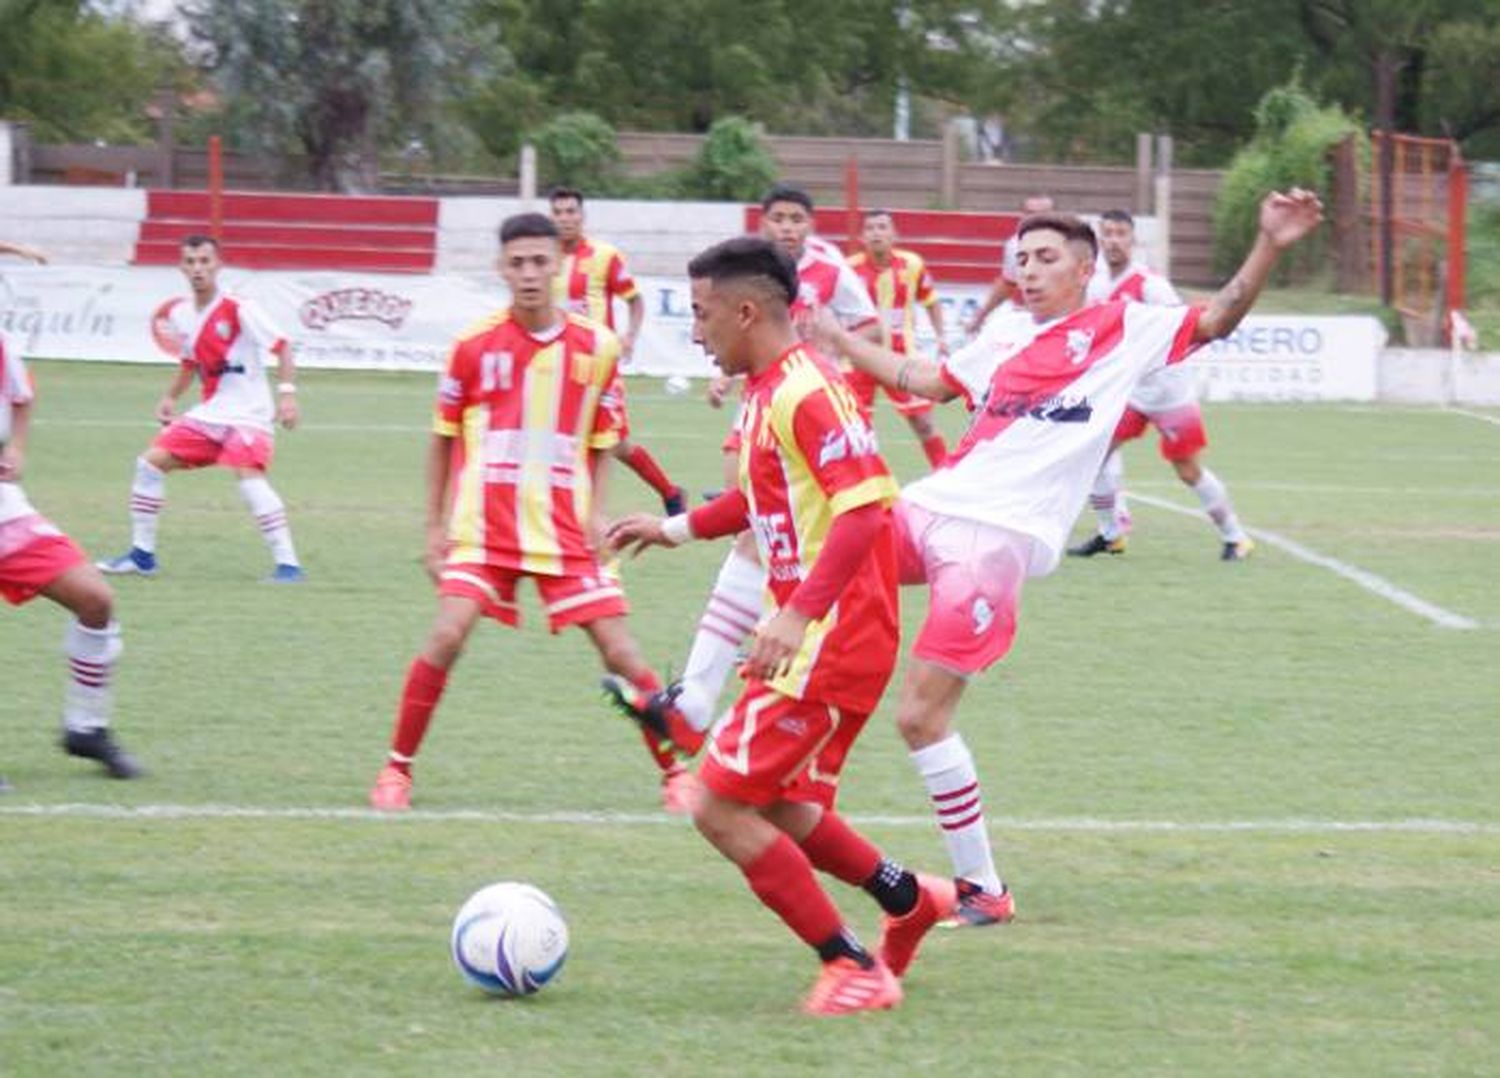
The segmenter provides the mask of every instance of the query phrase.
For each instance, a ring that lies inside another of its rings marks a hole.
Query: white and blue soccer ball
[[[450,948],[453,960],[465,978],[491,994],[502,996],[522,996],[534,994],[555,978],[563,966],[569,950],[569,935],[566,922],[557,904],[541,890],[526,883],[504,882],[487,886],[474,893],[458,911],[452,928]]]

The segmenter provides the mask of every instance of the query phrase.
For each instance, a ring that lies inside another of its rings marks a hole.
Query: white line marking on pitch
[[[1500,498],[1500,487],[1365,486],[1340,484],[1249,480],[1237,477],[1234,484],[1235,490],[1246,489],[1291,493],[1324,494],[1345,494],[1362,497],[1379,495],[1408,497],[1412,496]],[[1137,480],[1132,482],[1132,489],[1181,490],[1181,481],[1174,479],[1158,480]]]
[[[1492,416],[1487,414],[1456,407],[1448,407],[1443,411],[1470,418],[1494,425],[1500,426],[1500,417]]]
[[[637,813],[602,811],[521,812],[498,810],[416,810],[398,815],[351,807],[263,807],[208,804],[202,805],[151,804],[135,806],[77,803],[0,805],[0,816],[58,819],[153,820],[288,820],[297,821],[464,822],[590,826],[689,826],[683,818],[660,813]],[[1348,821],[1295,818],[1259,820],[1189,821],[1076,818],[1037,819],[990,817],[987,824],[998,830],[1094,833],[1259,833],[1282,834],[1400,833],[1500,836],[1500,822],[1430,819]],[[935,819],[929,815],[854,814],[848,818],[861,826],[935,827]]]
[[[309,433],[373,433],[430,434],[431,426],[404,424],[359,424],[317,423],[300,426],[297,431],[283,436],[293,439]],[[153,421],[94,419],[83,418],[75,419],[52,418],[36,422],[44,426],[150,430],[160,429],[160,425]],[[715,436],[710,433],[671,431],[656,431],[651,434],[651,440],[686,441],[709,441]]]
[[[1407,591],[1371,572],[1316,551],[1281,535],[1261,528],[1246,528],[1252,537],[1307,563],[1327,569],[1355,583],[1378,597],[1385,599],[1444,628],[1462,630],[1480,629],[1482,624],[1474,619],[1449,611]],[[1127,496],[1158,508],[1190,517],[1203,519],[1202,511],[1146,495],[1127,492]]]

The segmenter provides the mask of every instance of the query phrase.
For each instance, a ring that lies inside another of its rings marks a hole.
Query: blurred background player
[[[1019,294],[1019,236],[1017,232],[1006,240],[1002,252],[1001,272],[994,280],[984,301],[965,327],[967,335],[971,337],[977,336],[990,314],[1006,303],[1022,306]],[[1039,194],[1024,198],[1021,209],[1022,217],[1053,212],[1055,203],[1050,196]]]
[[[563,256],[554,287],[557,304],[566,310],[603,324],[607,329],[614,330],[614,299],[627,302],[630,323],[620,337],[622,366],[630,362],[645,318],[645,302],[626,266],[623,255],[615,246],[584,236],[584,200],[580,190],[556,186],[548,193],[552,218],[557,227]],[[673,483],[647,448],[630,441],[624,382],[621,376],[610,390],[608,405],[617,411],[620,440],[611,453],[658,493],[668,514],[685,510],[685,493],[681,487]]]
[[[481,616],[518,627],[517,585],[523,577],[535,582],[553,633],[576,624],[588,635],[607,669],[647,693],[661,688],[626,627],[627,602],[619,583],[598,560],[605,469],[617,436],[615,415],[602,401],[616,377],[620,344],[603,324],[567,313],[555,305],[552,284],[559,262],[558,231],[546,216],[532,213],[508,217],[500,227],[500,273],[511,293],[511,304],[456,340],[442,378],[427,464],[427,568],[438,588],[438,611],[426,644],[408,669],[387,761],[370,792],[370,805],[381,811],[409,809],[413,762],[446,685],[448,674]],[[669,811],[687,812],[693,785],[691,774],[652,738],[645,738],[663,781],[663,802]]]
[[[706,730],[715,718],[715,707],[742,648],[763,612],[767,580],[757,553],[755,538],[748,532],[738,537],[721,567],[697,629],[680,679],[661,693],[646,697],[636,694],[617,698],[618,705],[632,713],[676,708],[696,730]],[[813,236],[814,212],[812,197],[800,188],[778,183],[762,199],[761,238],[781,248],[794,263],[798,287],[789,313],[796,331],[805,334],[818,310],[826,309],[844,326],[872,341],[881,339],[878,313],[863,284],[834,246]],[[725,490],[739,485],[741,407],[722,446]],[[711,391],[710,400],[718,407],[731,380],[729,376],[717,381],[717,394]]]
[[[1089,499],[1098,521],[1098,533],[1068,551],[1071,556],[1090,557],[1103,553],[1123,554],[1130,522],[1124,491],[1124,468],[1119,446],[1143,434],[1149,424],[1159,430],[1159,453],[1196,495],[1221,536],[1221,560],[1238,561],[1248,558],[1255,545],[1237,518],[1226,485],[1199,461],[1207,442],[1194,372],[1185,365],[1175,365],[1148,374],[1135,385]],[[1135,234],[1133,217],[1125,210],[1113,209],[1101,215],[1098,231],[1103,272],[1096,271],[1089,284],[1088,297],[1091,301],[1128,301],[1177,307],[1183,301],[1169,282],[1134,258]]]
[[[710,248],[690,263],[695,336],[727,375],[747,374],[738,485],[709,504],[667,521],[639,514],[616,523],[609,533],[614,546],[667,544],[753,532],[769,574],[774,615],[757,634],[747,665],[749,679],[730,716],[716,730],[699,773],[702,789],[693,817],[702,835],[740,869],[753,892],[817,953],[824,967],[803,1009],[822,1016],[888,1008],[901,1001],[900,981],[926,931],[954,908],[953,883],[915,875],[892,862],[834,811],[839,771],[894,669],[899,635],[896,570],[888,507],[897,492],[865,415],[832,364],[800,341],[789,311],[796,297],[797,277],[791,258],[766,241],[742,237]],[[861,946],[813,872],[814,867],[868,892],[885,912],[881,944],[875,956]],[[695,753],[704,735],[678,726],[678,748]]]
[[[274,451],[274,424],[292,429],[299,420],[290,344],[256,304],[219,290],[218,278],[222,265],[218,243],[209,236],[191,235],[182,241],[180,267],[191,289],[191,303],[175,303],[168,316],[181,342],[181,365],[154,412],[165,428],[137,460],[130,500],[131,548],[126,554],[98,564],[105,573],[154,576],[158,570],[156,542],[167,472],[217,465],[234,470],[241,493],[271,551],[274,567],[269,583],[298,583],[304,579],[289,527],[284,503],[266,477]],[[176,401],[197,377],[203,400],[179,418],[175,415]],[[265,369],[265,357],[275,355],[279,371],[274,400]]]
[[[948,355],[941,308],[932,279],[922,258],[916,252],[896,247],[897,232],[891,211],[876,209],[864,214],[862,236],[865,249],[849,258],[850,268],[861,278],[882,319],[882,344],[897,354],[909,354],[916,348],[916,308],[925,310],[936,339],[936,351],[940,357]],[[931,420],[932,402],[885,388],[884,393],[916,434],[929,464],[935,467],[946,457],[946,442]],[[860,401],[872,415],[878,383],[856,368],[845,375]]]
[[[41,595],[59,604],[74,615],[64,633],[64,650],[70,672],[64,695],[62,748],[71,755],[97,760],[111,777],[127,779],[142,775],[142,766],[113,739],[109,726],[112,707],[111,678],[122,647],[119,625],[113,620],[113,595],[106,581],[72,541],[32,506],[21,486],[35,390],[19,354],[10,351],[0,336],[0,594],[14,606]]]
[[[1023,582],[1054,570],[1088,487],[1096,475],[1133,388],[1142,376],[1185,359],[1197,346],[1232,332],[1255,300],[1281,253],[1318,225],[1323,208],[1313,193],[1270,193],[1261,204],[1258,237],[1240,270],[1204,307],[1167,307],[1120,301],[1087,304],[1085,292],[1097,255],[1097,238],[1087,223],[1070,215],[1036,215],[1020,224],[1017,284],[1032,321],[1004,320],[1005,337],[989,332],[942,363],[892,353],[853,338],[825,319],[819,331],[883,384],[943,402],[961,396],[975,417],[959,445],[935,473],[905,488],[895,510],[895,522],[902,583],[929,586],[929,611],[911,653],[896,720],[926,787],[958,879],[960,920],[975,925],[1003,923],[1014,916],[1014,901],[998,873],[984,822],[982,792],[972,755],[952,723],[968,680],[1004,657],[1014,640]]]

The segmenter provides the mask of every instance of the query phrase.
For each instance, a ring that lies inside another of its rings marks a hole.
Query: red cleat
[[[676,815],[691,815],[696,807],[700,791],[698,779],[685,767],[679,766],[663,775],[662,784],[662,806],[668,813]]]
[[[886,916],[883,920],[882,935],[878,951],[881,960],[896,977],[903,976],[918,952],[921,941],[933,926],[953,914],[958,902],[954,880],[918,874],[917,879],[919,891],[917,903],[910,911],[899,917]]]
[[[1005,887],[999,893],[987,891],[972,881],[960,879],[956,881],[958,899],[956,907],[946,923],[953,927],[983,927],[1008,923],[1014,919],[1016,910],[1013,894]]]
[[[411,775],[392,764],[388,763],[382,770],[370,792],[369,801],[373,809],[384,812],[398,812],[410,810]]]
[[[820,976],[801,1007],[806,1014],[821,1016],[835,1016],[873,1010],[890,1009],[901,1002],[903,995],[899,980],[885,964],[878,961],[869,969],[848,958],[840,958],[824,964]]]

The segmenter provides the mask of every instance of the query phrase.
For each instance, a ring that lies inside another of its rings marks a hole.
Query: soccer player
[[[1070,555],[1083,557],[1124,553],[1130,520],[1124,497],[1124,468],[1119,446],[1143,434],[1149,423],[1159,431],[1159,452],[1197,497],[1221,536],[1223,561],[1242,561],[1251,554],[1255,544],[1238,520],[1225,484],[1199,461],[1207,440],[1192,370],[1179,364],[1149,374],[1136,384],[1089,497],[1098,518],[1098,531],[1086,541],[1067,550]],[[1101,215],[1098,232],[1104,271],[1090,279],[1088,298],[1095,301],[1129,301],[1174,306],[1183,302],[1169,282],[1134,259],[1135,230],[1132,216],[1116,208]]]
[[[896,246],[897,233],[893,217],[889,210],[875,209],[864,214],[862,234],[865,249],[849,258],[850,267],[861,279],[882,317],[882,344],[898,354],[909,354],[915,345],[917,306],[924,308],[936,338],[938,356],[948,355],[942,312],[931,276],[919,254]],[[885,393],[917,437],[930,464],[936,467],[947,454],[946,442],[931,420],[932,402],[886,388]],[[866,409],[872,413],[877,384],[857,368],[845,376]]]
[[[191,303],[177,303],[169,316],[181,342],[181,365],[155,409],[155,417],[165,428],[137,460],[130,499],[131,547],[126,554],[97,564],[105,573],[153,576],[159,571],[156,550],[159,517],[164,504],[167,473],[216,465],[234,470],[240,492],[271,552],[274,567],[268,583],[298,583],[306,579],[294,546],[284,503],[266,478],[274,450],[274,423],[292,429],[298,420],[294,366],[288,341],[256,304],[219,290],[218,278],[222,265],[218,242],[205,235],[189,235],[182,240],[180,268],[191,289]],[[202,400],[179,418],[175,402],[196,378],[201,384]],[[278,379],[274,401],[264,368],[268,355],[277,358]]]
[[[1020,225],[1018,286],[1031,320],[1008,319],[942,363],[898,355],[854,338],[826,319],[819,332],[879,382],[941,402],[961,397],[974,415],[965,436],[940,469],[906,488],[894,512],[902,583],[929,585],[929,611],[913,649],[898,707],[897,723],[926,786],[958,879],[960,919],[973,925],[1010,921],[1015,904],[997,870],[985,828],[980,784],[972,756],[952,722],[967,681],[1005,656],[1013,642],[1023,581],[1052,571],[1133,389],[1142,377],[1184,359],[1200,344],[1229,334],[1247,312],[1283,250],[1317,227],[1323,207],[1311,192],[1270,193],[1261,204],[1258,239],[1242,267],[1205,307],[1170,307],[1115,301],[1086,305],[1085,293],[1098,248],[1089,224],[1071,215],[1033,215]]]
[[[612,245],[584,236],[583,194],[575,188],[554,187],[549,194],[551,214],[559,234],[563,259],[554,286],[558,306],[614,329],[614,299],[626,300],[629,312],[629,326],[620,337],[622,365],[630,362],[645,316],[645,302],[625,264],[622,253]],[[668,514],[683,512],[685,505],[685,491],[672,482],[653,455],[645,447],[630,441],[623,378],[617,378],[607,397],[607,405],[618,412],[619,441],[610,452],[657,492]]]
[[[1013,234],[1003,245],[1001,273],[994,280],[984,302],[965,327],[970,337],[976,336],[990,314],[1008,302],[1016,302],[1019,297],[1019,268],[1018,264],[1019,234]],[[1022,217],[1054,212],[1054,200],[1048,195],[1031,195],[1022,201]]]
[[[662,687],[627,630],[625,593],[598,559],[604,469],[617,438],[616,415],[602,401],[616,376],[620,342],[605,326],[557,308],[551,286],[559,261],[558,229],[544,214],[510,216],[500,225],[500,274],[511,292],[511,304],[457,339],[440,385],[427,462],[427,568],[438,589],[438,611],[426,643],[408,669],[387,760],[369,795],[375,809],[398,812],[410,808],[413,761],[456,661],[481,616],[518,627],[517,586],[524,577],[536,583],[553,633],[577,624],[589,637],[607,669],[648,693]],[[672,755],[645,739],[663,778],[663,803],[670,811],[685,812],[693,792],[692,776]]]
[[[700,732],[712,724],[718,699],[763,609],[766,574],[758,557],[754,537],[746,533],[736,540],[722,565],[701,618],[680,679],[661,693],[648,696],[625,692],[629,687],[619,683],[616,704],[629,713],[675,708]],[[813,202],[807,191],[778,183],[762,201],[761,237],[781,248],[795,262],[798,288],[789,313],[799,333],[805,333],[817,311],[827,309],[843,324],[870,341],[881,339],[878,314],[862,283],[835,248],[813,235]],[[722,447],[726,489],[738,484],[741,423],[738,415]],[[719,382],[721,391],[728,379]]]
[[[667,545],[753,531],[767,572],[774,615],[757,634],[747,663],[748,683],[727,720],[715,730],[698,774],[703,788],[693,818],[703,836],[742,872],[756,896],[818,953],[824,967],[803,1009],[817,1015],[893,1007],[902,997],[900,981],[926,931],[954,907],[952,882],[914,875],[888,859],[833,810],[842,763],[894,669],[899,633],[895,558],[888,507],[897,491],[863,412],[832,364],[800,341],[790,313],[799,281],[791,258],[764,240],[741,236],[701,253],[690,265],[695,337],[727,375],[748,374],[742,417],[739,484],[713,502],[667,520],[638,514],[615,523],[608,534],[614,547]],[[864,950],[813,873],[814,867],[871,893],[887,915],[877,956]],[[703,734],[680,727],[655,732],[688,753],[701,746]]]
[[[63,637],[69,673],[64,695],[62,748],[70,755],[97,760],[112,778],[129,779],[143,774],[142,766],[114,740],[109,726],[112,709],[111,678],[122,647],[119,625],[113,618],[113,593],[104,579],[73,541],[33,507],[21,486],[35,390],[19,354],[10,351],[0,336],[0,594],[14,606],[41,595],[55,602],[73,614]]]

